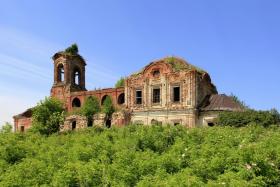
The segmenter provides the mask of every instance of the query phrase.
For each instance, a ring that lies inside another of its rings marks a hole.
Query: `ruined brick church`
[[[168,57],[153,61],[138,72],[131,75],[125,78],[125,82],[123,87],[115,88],[109,88],[97,90],[87,91],[85,80],[86,61],[78,54],[73,55],[65,52],[58,52],[52,57],[54,66],[54,81],[51,90],[51,96],[63,101],[66,110],[71,111],[82,106],[88,96],[94,96],[98,98],[101,106],[102,106],[107,96],[111,98],[114,106],[117,110],[110,118],[106,118],[104,114],[100,113],[93,116],[89,123],[87,117],[76,115],[71,115],[66,118],[64,123],[61,127],[61,131],[78,129],[96,125],[101,126],[124,126],[132,123],[146,125],[161,124],[182,125],[187,127],[206,126],[212,126],[219,111],[232,111],[241,110],[241,106],[232,100],[232,98],[223,94],[219,95],[208,73],[190,64],[183,59],[176,57]],[[14,127],[15,131],[26,131],[31,125],[32,109],[29,109],[21,114],[14,116]]]

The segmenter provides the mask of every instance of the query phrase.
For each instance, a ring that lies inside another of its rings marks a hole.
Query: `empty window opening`
[[[81,103],[79,99],[78,98],[74,98],[76,99],[73,99],[72,104],[73,109],[74,108],[81,107]]]
[[[152,98],[153,100],[152,99],[153,103],[160,103],[160,89],[158,88],[154,88],[153,91],[153,96]]]
[[[181,124],[178,122],[174,122],[174,126],[177,126]]]
[[[24,126],[20,126],[20,132],[24,132]]]
[[[73,80],[74,84],[79,85],[81,84],[81,74],[78,68],[76,68],[75,70],[74,68],[73,76]]]
[[[124,93],[121,93],[118,97],[118,103],[119,105],[124,104],[125,100],[125,96]]]
[[[93,120],[92,119],[88,119],[87,124],[88,127],[92,127],[93,125]]]
[[[208,126],[212,127],[216,125],[212,122],[208,122]]]
[[[133,124],[138,125],[143,125],[144,124],[142,120],[136,120],[136,122],[135,120]]]
[[[136,90],[136,104],[142,104],[142,90]]]
[[[58,66],[57,77],[58,75],[57,80],[59,82],[63,82],[64,80],[64,69],[63,64],[61,64]]]
[[[106,100],[106,98],[110,96],[107,95],[104,95],[101,100],[101,105],[103,105],[105,100]]]
[[[160,75],[160,71],[158,70],[154,70],[152,74],[153,74],[154,77],[158,77]]]
[[[152,125],[162,125],[162,122],[154,119],[152,119],[151,122]]]
[[[180,102],[180,87],[178,86],[174,87],[173,88],[173,102]]]
[[[111,126],[111,120],[109,119],[107,119],[105,124],[107,128],[110,128]]]
[[[73,121],[72,124],[72,130],[75,130],[76,128],[76,121]]]

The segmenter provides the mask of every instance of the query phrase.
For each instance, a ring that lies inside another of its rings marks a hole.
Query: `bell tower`
[[[72,52],[68,52],[67,49],[65,51],[56,53],[52,58],[53,59],[54,69],[54,80],[53,85],[51,89],[51,96],[61,100],[65,102],[68,97],[70,97],[71,92],[82,91],[86,91],[85,84],[85,68],[86,64],[83,58],[76,52],[77,53]]]

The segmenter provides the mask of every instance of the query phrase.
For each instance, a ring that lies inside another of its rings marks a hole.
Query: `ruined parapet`
[[[97,113],[99,114],[95,114],[93,117],[94,125],[96,126],[103,127],[105,123],[106,118],[106,114],[102,113]]]
[[[118,127],[123,126],[129,124],[130,120],[130,113],[126,111],[117,111],[119,112],[114,112],[112,115],[112,125],[116,126],[120,126]]]
[[[64,122],[63,126],[60,127],[60,131],[65,131],[79,129],[86,128],[87,126],[87,118],[84,116],[76,115],[72,115],[67,117],[66,118]]]

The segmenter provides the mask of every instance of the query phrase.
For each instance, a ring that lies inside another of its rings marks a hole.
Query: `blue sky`
[[[276,108],[280,110],[279,77],[280,61],[280,1],[274,0],[191,0],[145,0],[131,1],[127,0],[77,1],[63,1],[8,0],[1,1],[0,12],[0,118],[0,125],[7,121],[12,122],[12,116],[34,105],[41,99],[49,95],[53,80],[53,69],[51,57],[55,52],[64,49],[75,42],[79,45],[80,53],[87,61],[86,78],[86,89],[112,87],[120,76],[125,76],[138,70],[153,60],[166,56],[173,55],[182,57],[191,63],[208,71],[219,92],[228,94],[233,93],[250,106],[257,109],[265,109]]]

